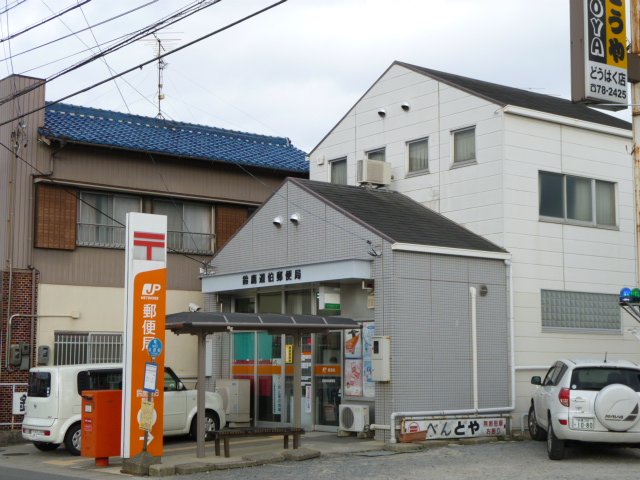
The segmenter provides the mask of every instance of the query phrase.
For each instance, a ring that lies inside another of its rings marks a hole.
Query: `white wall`
[[[124,288],[90,287],[47,284],[42,284],[39,288],[39,305],[45,306],[39,309],[37,340],[39,345],[48,345],[53,348],[55,331],[106,332],[122,332],[124,327]],[[172,367],[180,377],[197,377],[197,339],[190,335],[178,336],[167,330],[166,335],[166,364]],[[202,294],[198,292],[169,290],[167,297],[167,314],[186,311],[189,303],[203,304]],[[78,311],[81,318],[75,319],[68,317],[55,317],[55,315],[70,315],[72,311]]]
[[[592,124],[572,120],[569,125],[558,123],[563,118],[548,116],[548,121],[507,113],[499,106],[396,65],[391,67],[338,124],[311,154],[311,179],[329,181],[328,160],[348,156],[348,184],[355,184],[356,160],[363,159],[367,150],[385,146],[394,177],[391,188],[409,196],[507,249],[513,256],[516,367],[520,368],[517,375],[517,412],[514,416],[517,426],[521,413],[527,412],[532,388],[529,377],[545,373],[532,367],[549,365],[558,358],[570,356],[616,356],[640,362],[640,342],[630,334],[604,335],[542,332],[540,289],[617,294],[622,287],[637,285],[637,253],[634,206],[634,177],[630,133],[604,133],[594,130]],[[538,175],[539,170],[578,175],[616,183],[618,228],[614,230],[543,222],[539,220]],[[451,130],[476,125],[477,164],[451,169]],[[429,174],[407,177],[406,141],[429,137]],[[623,313],[623,328],[639,326],[627,314]],[[406,100],[411,109],[405,113],[400,106]],[[383,120],[376,112],[383,107],[387,113]],[[317,157],[325,157],[324,165],[318,165]]]

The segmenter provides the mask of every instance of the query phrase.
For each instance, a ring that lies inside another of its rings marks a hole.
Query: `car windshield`
[[[611,384],[622,384],[628,386],[638,393],[640,390],[640,370],[627,369],[612,367],[586,367],[584,368],[577,368],[572,372],[570,388],[580,390],[594,390],[598,391]]]

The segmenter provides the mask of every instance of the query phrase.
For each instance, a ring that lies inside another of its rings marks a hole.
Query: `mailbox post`
[[[121,457],[122,394],[122,390],[101,390],[99,391],[84,391],[82,397],[82,456],[95,458],[95,466],[102,467],[109,466],[109,456]]]

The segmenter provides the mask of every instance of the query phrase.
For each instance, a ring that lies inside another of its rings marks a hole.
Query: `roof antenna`
[[[605,352],[604,364],[605,363],[607,363],[607,356],[608,352]]]

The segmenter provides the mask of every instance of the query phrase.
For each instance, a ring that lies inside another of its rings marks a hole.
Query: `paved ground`
[[[182,477],[191,480],[220,480],[274,479],[352,480],[356,478],[405,480],[414,480],[422,478],[468,480],[482,478],[521,480],[547,478],[560,478],[567,480],[637,479],[640,466],[640,449],[620,448],[587,444],[567,449],[566,458],[561,461],[551,461],[547,458],[544,443],[529,441],[511,441],[472,445],[453,443],[416,452],[394,454],[382,450],[384,446],[372,440],[359,440],[354,437],[339,438],[334,434],[311,432],[302,440],[302,447],[319,449],[323,454],[321,458],[297,462],[290,461],[234,470],[199,473]],[[83,479],[117,480],[121,479],[119,459],[112,459],[112,467],[99,469],[93,466],[93,460],[81,457],[72,457],[62,448],[53,452],[38,452],[30,443],[0,448],[0,479],[3,467],[51,473]],[[214,457],[213,445],[207,444],[206,459],[195,459],[195,444],[185,439],[166,439],[163,464],[178,464],[198,461],[209,462],[220,462],[240,459],[243,455],[270,452],[282,452],[282,438],[266,438],[242,439],[231,444],[232,459]],[[30,478],[26,470],[23,478]]]

